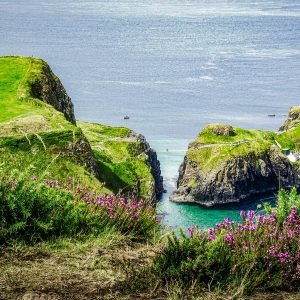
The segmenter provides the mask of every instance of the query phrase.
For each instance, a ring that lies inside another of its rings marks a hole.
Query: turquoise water
[[[178,166],[183,162],[183,157],[186,150],[184,146],[189,142],[185,140],[174,140],[162,141],[156,140],[157,150],[162,166],[162,173],[164,176],[165,180],[164,180],[167,193],[163,195],[163,199],[158,204],[158,214],[163,217],[162,222],[163,224],[172,229],[180,227],[186,228],[198,225],[201,228],[207,228],[212,227],[227,217],[234,221],[240,220],[240,210],[257,209],[257,205],[267,201],[274,201],[273,197],[263,197],[259,199],[255,199],[239,204],[235,204],[214,208],[205,208],[198,205],[191,205],[174,203],[168,200],[170,193],[175,189],[178,170]]]
[[[284,120],[290,106],[299,105],[300,89],[300,4],[293,0],[139,0],[54,0],[50,1],[42,0],[0,0],[0,55],[16,54],[42,57],[48,62],[64,84],[74,103],[76,114],[79,119],[111,125],[125,125],[146,136],[152,147],[158,151],[167,190],[170,194],[174,189],[178,169],[188,145],[207,123],[230,123],[235,126],[276,130]],[[250,207],[247,203],[238,208],[206,210],[199,207],[169,203],[167,193],[160,205],[160,212],[165,215],[165,224],[172,226],[190,226],[195,224],[210,226],[222,220],[224,216],[238,217],[238,209]],[[131,119],[125,122],[122,117],[128,113]],[[276,118],[268,118],[267,114],[276,114]]]

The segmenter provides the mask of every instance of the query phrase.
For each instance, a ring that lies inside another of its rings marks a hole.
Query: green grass
[[[112,127],[98,124],[94,124],[83,122],[78,122],[78,126],[82,129],[85,135],[88,139],[91,145],[102,171],[102,179],[106,181],[108,185],[114,192],[134,190],[143,198],[148,198],[148,194],[152,184],[153,184],[153,178],[149,167],[146,162],[147,158],[143,151],[141,144],[131,137],[132,132],[128,128],[120,127]]]
[[[74,177],[74,182],[84,187],[100,192],[111,193],[96,177],[90,174],[84,166],[83,158],[84,154],[72,154],[71,148],[74,144],[84,140],[84,137],[80,129],[65,119],[64,115],[56,110],[51,106],[37,99],[32,98],[31,86],[39,79],[47,65],[43,60],[30,57],[0,57],[0,156],[1,160],[0,167],[0,175],[5,176],[13,176],[17,178],[27,178],[34,175],[44,178],[50,178],[57,179],[63,182],[70,176]],[[55,74],[51,74],[55,80]]]
[[[122,138],[129,137],[132,131],[129,129],[125,127],[114,127],[100,124],[83,122],[79,122],[79,126],[83,128],[87,134],[88,137],[91,142],[95,141],[96,142],[98,141],[98,137],[102,135],[106,137],[111,137]]]
[[[201,165],[201,168],[206,169],[210,169],[220,165],[230,159],[239,157],[243,158],[247,157],[255,160],[266,153],[270,148],[273,145],[277,146],[275,141],[279,142],[282,148],[288,148],[292,150],[300,150],[300,125],[295,128],[280,134],[274,132],[258,130],[248,130],[240,128],[234,128],[235,136],[227,136],[217,135],[212,132],[208,126],[203,129],[197,138],[192,144],[187,153],[187,155],[191,160],[196,162]],[[211,147],[200,147],[205,144],[211,145]]]
[[[41,74],[46,63],[40,59],[28,57],[0,57],[0,107],[1,111],[0,116],[0,136],[8,135],[23,134],[28,132],[32,132],[67,129],[75,127],[65,119],[62,113],[58,112],[51,106],[37,99],[32,98],[31,93],[31,87]]]
[[[78,142],[84,138],[80,129],[78,127],[76,131],[44,132],[37,135],[32,134],[25,137],[12,136],[0,138],[0,155],[2,163],[0,163],[0,175],[5,176],[9,176],[20,179],[24,178],[28,178],[32,176],[37,176],[41,179],[51,178],[59,180],[64,183],[69,177],[73,178],[75,184],[100,192],[107,193],[112,193],[98,179],[87,171],[80,160],[80,156],[71,155],[70,148],[72,144]]]
[[[32,111],[40,111],[43,104],[30,101],[30,82],[33,82],[41,71],[43,64],[42,60],[26,57],[0,57],[0,103],[1,107],[0,122],[7,121],[19,116],[32,113]]]
[[[208,124],[201,132],[198,137],[196,141],[196,143],[204,143],[208,144],[223,143],[231,143],[256,140],[257,141],[262,141],[266,139],[270,140],[274,137],[274,133],[272,132],[265,131],[259,130],[248,130],[240,128],[234,128],[235,135],[233,136],[223,136],[214,134],[210,129],[210,127]]]
[[[300,149],[300,125],[298,125],[298,126],[280,134],[276,138],[283,148],[290,148],[288,149],[299,151]]]
[[[141,197],[147,198],[149,191],[153,184],[153,178],[146,163],[147,157],[142,153],[141,144],[129,136],[133,131],[124,127],[116,127],[78,122],[91,144],[94,154],[97,158],[101,171],[100,182],[91,175],[71,156],[66,155],[67,149],[73,142],[73,132],[84,138],[77,127],[66,120],[63,114],[57,111],[51,106],[37,99],[32,98],[31,88],[43,73],[43,69],[47,66],[45,62],[39,59],[28,57],[0,57],[0,144],[1,158],[8,161],[2,169],[3,174],[12,170],[20,170],[20,173],[30,173],[32,164],[37,174],[44,174],[49,172],[60,180],[64,180],[64,176],[73,175],[82,185],[107,192],[131,191],[133,190],[139,193]],[[108,188],[103,188],[104,182]]]

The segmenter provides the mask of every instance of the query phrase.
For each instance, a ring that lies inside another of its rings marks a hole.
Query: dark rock
[[[144,136],[140,134],[137,134],[133,133],[132,136],[135,137],[138,142],[140,142],[142,147],[141,150],[143,152],[147,155],[147,163],[150,168],[152,176],[153,176],[154,180],[154,185],[152,194],[153,194],[152,198],[155,199],[159,199],[164,191],[163,182],[163,177],[161,176],[160,161],[158,160],[156,152],[152,149]]]
[[[88,141],[84,135],[82,134],[76,141],[69,146],[68,150],[68,154],[69,156],[74,158],[78,164],[84,167],[90,173],[96,177],[96,178],[101,179],[101,171],[98,164],[90,145]]]
[[[185,157],[184,161],[179,170],[178,189],[171,195],[170,199],[177,202],[197,203],[208,207],[214,205],[240,201],[247,198],[268,192],[278,191],[279,185],[279,181],[282,188],[290,188],[294,186],[300,187],[300,173],[299,166],[292,164],[274,145],[267,151],[258,157],[254,155],[241,158],[236,157],[226,161],[213,170],[206,171]],[[191,182],[196,183],[191,186]]]

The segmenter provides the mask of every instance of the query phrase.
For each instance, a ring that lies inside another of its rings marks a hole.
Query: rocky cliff
[[[279,187],[290,188],[294,186],[300,187],[300,167],[299,163],[292,163],[287,156],[282,153],[280,147],[284,148],[289,147],[294,151],[299,149],[299,128],[296,127],[293,129],[281,134],[254,130],[246,130],[225,125],[214,124],[208,126],[201,132],[196,140],[190,144],[188,151],[180,168],[177,189],[171,196],[171,200],[179,202],[197,203],[206,206],[210,206],[234,202],[238,202],[244,199],[270,192],[276,192]]]
[[[82,122],[77,126],[75,119],[73,105],[63,86],[60,81],[53,73],[48,65],[42,60],[30,57],[0,57],[0,112],[0,161],[8,162],[0,170],[0,176],[8,175],[13,171],[22,176],[23,172],[27,175],[39,175],[53,178],[63,181],[72,176],[77,184],[90,189],[105,193],[118,192],[135,192],[141,197],[153,201],[161,194],[163,188],[159,162],[154,151],[150,147],[143,136],[134,133],[128,128],[107,126]]]
[[[300,122],[300,107],[292,107],[289,112],[287,120],[284,123],[280,128],[279,130],[281,131],[285,131],[293,128],[297,126]]]
[[[39,75],[31,84],[31,97],[39,99],[48,104],[52,106],[57,110],[63,113],[66,119],[76,125],[76,123],[73,104],[65,89],[60,81],[58,77],[56,77],[50,68],[46,63],[43,63],[41,71]]]
[[[143,135],[139,134],[138,135],[134,133],[132,136],[135,137],[137,141],[141,143],[141,150],[142,150],[140,154],[145,153],[147,157],[146,162],[149,167],[154,180],[154,182],[152,190],[152,199],[156,198],[160,198],[163,192],[164,192],[163,181],[163,177],[161,176],[160,161],[158,160],[156,152],[152,149],[146,139]]]

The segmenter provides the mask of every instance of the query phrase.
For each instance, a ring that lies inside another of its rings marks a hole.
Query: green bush
[[[264,206],[266,213],[271,215],[272,211],[276,211],[276,215],[277,219],[281,224],[290,213],[291,209],[295,206],[299,212],[300,210],[300,196],[297,192],[297,188],[294,188],[289,192],[283,189],[280,190],[278,194],[277,199],[276,206],[274,207],[271,206],[270,203],[265,203]]]
[[[30,180],[24,180],[18,181],[5,178],[0,182],[0,245],[10,240],[15,239],[23,240],[29,242],[35,242],[63,236],[69,236],[95,234],[107,229],[112,230],[131,237],[133,239],[143,239],[150,238],[155,235],[160,230],[160,226],[156,218],[156,213],[155,208],[140,199],[136,199],[133,194],[126,197],[121,195],[100,195],[82,188],[74,186],[70,183],[63,184],[56,180],[49,179],[39,182],[35,176]]]
[[[30,182],[5,179],[0,184],[0,244],[12,239],[20,239],[31,242],[47,239],[64,235],[68,236],[83,233],[90,233],[101,229],[101,224],[98,217],[90,212],[90,208],[84,203],[77,203],[70,192],[49,187],[41,183],[39,184],[34,181]]]
[[[168,242],[166,247],[161,249],[161,254],[156,257],[154,264],[154,270],[157,274],[161,274],[166,279],[172,279],[181,281],[187,284],[195,280],[206,285],[212,281],[219,282],[223,280],[224,274],[229,273],[229,263],[230,253],[228,247],[224,247],[223,239],[221,235],[216,239],[208,243],[206,238],[199,238],[199,234],[202,234],[197,230],[193,231],[190,237],[181,229],[180,232],[180,236],[178,236],[174,233],[168,237]]]

